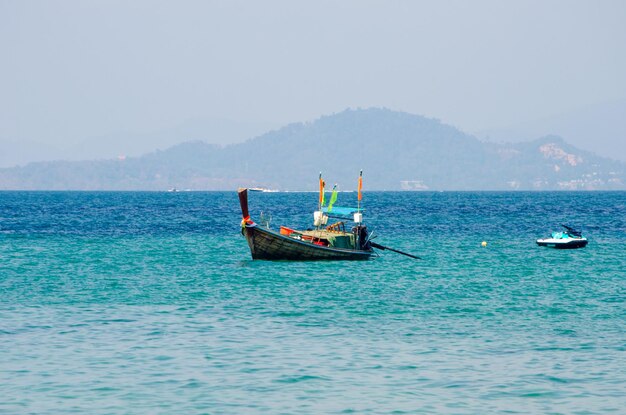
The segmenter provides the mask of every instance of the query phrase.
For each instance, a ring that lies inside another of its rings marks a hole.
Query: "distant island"
[[[294,123],[241,143],[222,147],[199,141],[187,142],[139,157],[104,160],[39,162],[17,167],[0,169],[0,190],[157,190],[180,189],[203,190],[233,190],[240,186],[288,190],[315,190],[317,175],[321,170],[329,183],[338,183],[341,190],[354,190],[359,169],[364,169],[366,188],[370,190],[626,190],[626,163],[605,158],[577,149],[558,136],[546,136],[527,142],[514,144],[485,142],[434,119],[386,109],[371,108],[346,111],[322,117],[311,123]]]

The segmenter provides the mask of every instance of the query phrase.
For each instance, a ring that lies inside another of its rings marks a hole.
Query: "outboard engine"
[[[367,226],[359,225],[352,228],[352,233],[354,233],[356,238],[357,245],[357,249],[364,250],[371,250],[371,244],[369,240],[368,241],[368,237]]]

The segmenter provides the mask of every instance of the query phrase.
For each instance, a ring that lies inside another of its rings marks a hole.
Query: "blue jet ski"
[[[562,232],[552,232],[551,237],[549,238],[539,239],[536,241],[537,245],[542,246],[550,247],[558,249],[568,249],[581,248],[586,246],[588,242],[587,238],[583,237],[581,232],[574,229],[566,225],[562,225],[566,230]]]

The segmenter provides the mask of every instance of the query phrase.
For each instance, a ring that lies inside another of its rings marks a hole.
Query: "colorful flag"
[[[362,199],[362,171],[361,169],[358,183],[358,201],[361,201]]]
[[[337,185],[336,183],[333,187],[331,197],[329,202],[328,211],[329,213],[330,211],[331,213],[333,204],[336,202],[337,198]]]
[[[325,189],[325,183],[322,177],[321,173],[320,172],[319,179],[319,193],[320,191],[319,199],[320,207],[323,207],[325,203],[325,192],[324,187]]]

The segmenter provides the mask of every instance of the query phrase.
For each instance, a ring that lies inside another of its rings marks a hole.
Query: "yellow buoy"
[[[482,247],[486,247],[487,246],[487,242],[486,241],[482,241],[481,245]]]

